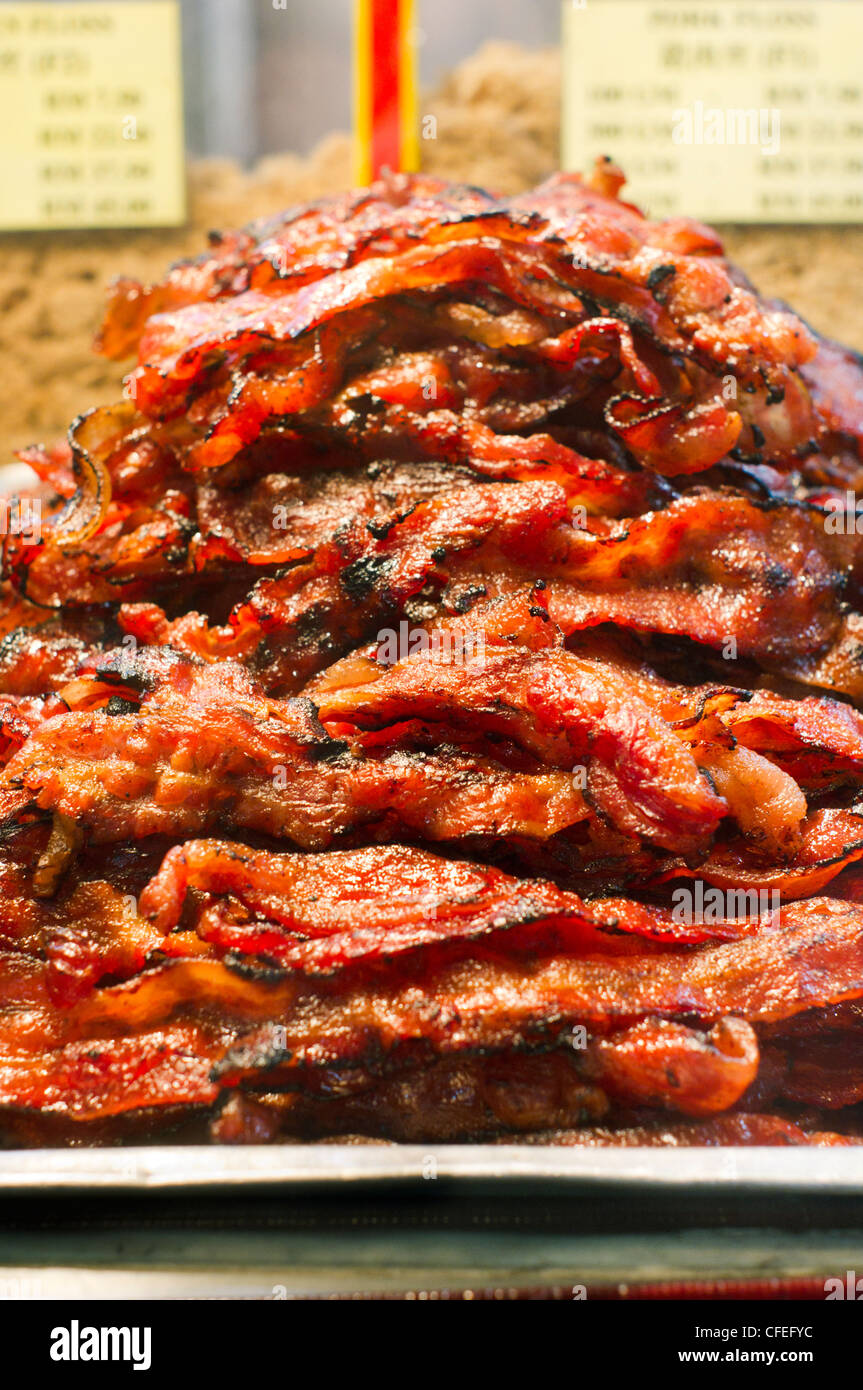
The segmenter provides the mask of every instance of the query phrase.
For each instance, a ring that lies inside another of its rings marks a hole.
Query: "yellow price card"
[[[176,225],[185,221],[185,180],[179,11],[175,0],[128,0],[127,4],[97,0],[93,3],[0,3],[0,230],[161,226]]]
[[[627,173],[629,196],[655,217],[686,214],[713,221],[778,222],[863,222],[863,0],[695,0],[685,5],[666,0],[563,0],[564,103],[561,159],[566,169],[588,168],[597,154],[611,155]]]

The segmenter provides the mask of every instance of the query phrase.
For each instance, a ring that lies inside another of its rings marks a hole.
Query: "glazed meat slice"
[[[444,600],[455,611],[470,611],[471,596],[504,596],[539,577],[544,583],[543,603],[567,636],[608,621],[633,631],[685,636],[734,658],[747,656],[764,668],[807,680],[807,662],[812,669],[809,679],[817,685],[819,662],[824,685],[855,698],[860,693],[860,667],[849,662],[831,681],[823,669],[845,639],[844,594],[851,563],[850,537],[827,534],[822,516],[797,506],[759,505],[741,495],[703,492],[684,496],[662,510],[617,524],[605,534],[573,528],[556,534],[542,565],[512,563],[512,558],[486,546],[479,555],[455,559]]]
[[[109,357],[130,357],[151,314],[237,293],[253,284],[264,285],[283,278],[295,286],[321,278],[361,257],[390,253],[399,235],[404,246],[441,222],[493,208],[496,199],[477,188],[458,187],[422,174],[407,181],[398,175],[371,188],[340,195],[306,206],[292,208],[281,215],[255,224],[245,232],[213,233],[209,250],[200,257],[178,262],[158,284],[147,287],[127,277],[118,278],[112,286],[98,347]]]
[[[861,996],[861,920],[856,906],[817,899],[786,907],[778,920],[737,942],[706,946],[682,956],[667,953],[613,959],[551,957],[530,968],[500,958],[468,961],[423,974],[421,990],[410,980],[397,990],[384,981],[293,1005],[296,1022],[260,1027],[228,1053],[218,1068],[220,1076],[240,1076],[250,1068],[268,1065],[299,1071],[306,1067],[363,1066],[372,1055],[403,1064],[422,1056],[511,1047],[549,1045],[581,1024],[591,1036],[621,1035],[646,1018],[692,1019],[711,1026],[732,1013],[752,1024],[774,1021],[842,999]],[[175,964],[174,971],[187,974],[184,989],[213,989],[215,964]],[[154,974],[147,998],[155,1001],[158,978]]]
[[[204,1105],[242,1078],[263,1090],[299,1088],[302,1097],[286,1117],[317,1133],[345,1131],[362,1119],[373,1131],[434,1136],[567,1125],[604,1116],[612,1105],[657,1106],[693,1116],[721,1112],[761,1083],[760,1048],[753,1028],[772,1027],[771,1049],[782,1047],[781,1033],[819,1009],[862,995],[859,910],[823,899],[795,905],[768,921],[735,925],[736,940],[680,950],[662,913],[611,902],[591,910],[544,884],[529,884],[408,850],[359,851],[352,861],[326,855],[327,863],[246,854],[234,846],[205,844],[170,853],[140,902],[159,934],[179,915],[188,887],[232,897],[288,934],[337,945],[352,916],[366,921],[366,973],[314,984],[235,947],[221,961],[177,940],[174,960],[56,1007],[45,963],[23,954],[5,956],[0,1104],[37,1109],[58,1093],[72,1119],[106,1118],[140,1106]],[[529,960],[501,951],[509,933],[550,914],[568,928],[567,951]],[[437,900],[441,913],[431,934],[414,901],[392,902],[391,888],[394,876]],[[374,939],[383,942],[394,929],[421,947],[420,956],[401,953],[376,961]],[[327,873],[347,891],[341,910],[320,903]],[[640,947],[636,954],[603,952],[621,926]],[[485,953],[475,959],[465,934],[469,930],[491,933]],[[510,1058],[510,1048],[540,1048],[535,1061]],[[130,1080],[133,1041],[141,1064]],[[494,918],[515,911],[508,927],[501,929]],[[418,1074],[415,1066],[432,1057],[441,1060]],[[353,958],[362,947],[352,931]],[[486,899],[477,917],[477,891]],[[354,1098],[331,1104],[333,1094]],[[401,1121],[392,1114],[404,1102]]]
[[[54,864],[61,856],[59,834],[51,838],[48,827],[38,824],[22,828],[0,851],[0,943],[5,951],[17,951],[44,963],[46,988],[54,1001],[65,1004],[82,995],[100,981],[127,978],[143,968],[151,952],[161,943],[163,934],[137,911],[137,896],[153,869],[153,854],[122,851],[105,855],[82,852],[73,870],[49,895],[39,890]],[[70,846],[75,840],[74,828],[66,825]],[[165,847],[155,845],[156,858]]]
[[[380,321],[366,311],[380,301],[410,292],[458,294],[461,287],[481,282],[520,308],[564,323],[585,319],[592,310],[637,326],[641,334],[667,351],[687,351],[702,372],[740,376],[741,385],[755,388],[752,410],[765,392],[763,377],[752,381],[748,363],[755,359],[767,373],[782,427],[787,425],[786,394],[799,397],[795,426],[817,425],[794,371],[814,354],[814,341],[791,315],[761,305],[751,290],[733,281],[719,256],[722,247],[696,226],[655,226],[572,177],[555,181],[535,193],[529,215],[518,205],[484,205],[479,216],[463,215],[423,227],[418,245],[416,208],[403,202],[406,236],[392,228],[386,255],[375,255],[371,240],[345,265],[314,281],[286,273],[277,279],[256,273],[267,259],[234,244],[228,256],[247,250],[253,261],[243,289],[235,275],[209,287],[183,308],[151,318],[141,337],[135,396],[146,413],[174,410],[199,371],[207,349],[218,344],[229,372],[240,365],[233,415],[197,453],[199,463],[225,462],[242,442],[248,443],[268,414],[307,409],[313,392],[331,385],[336,339],[331,333],[318,361],[327,361],[326,373],[316,369],[315,348],[303,358],[283,348],[349,314],[354,318],[342,340],[378,330]],[[678,462],[677,472],[708,465],[704,448],[733,447],[743,424],[740,413],[725,409],[720,395],[685,401],[692,383],[680,383],[677,430],[692,441]],[[274,351],[281,358],[276,377],[242,381],[248,357]],[[759,429],[764,444],[788,445],[766,416]],[[647,438],[655,436],[657,415],[635,403],[639,418],[649,417]],[[609,220],[596,216],[598,203]],[[607,171],[600,180],[610,192]]]
[[[164,936],[182,922],[190,926],[191,896],[205,894],[205,907],[191,918],[198,936],[220,950],[259,956],[295,972],[325,975],[346,968],[419,952],[427,945],[441,946],[488,937],[492,945],[504,940],[509,949],[532,952],[560,943],[578,953],[635,954],[662,947],[739,937],[753,930],[758,921],[724,920],[712,925],[679,924],[668,910],[610,897],[589,904],[547,882],[514,878],[493,867],[446,859],[415,848],[394,845],[308,856],[254,852],[232,842],[192,841],[171,850],[141,896],[139,910]]]
[[[171,620],[158,604],[126,603],[119,614],[122,628],[137,640],[166,642],[206,659],[245,660],[273,693],[290,694],[335,657],[399,622],[415,601],[467,614],[478,599],[511,594],[538,581],[545,586],[544,605],[568,636],[608,622],[636,632],[686,637],[726,656],[754,661],[763,669],[856,698],[861,680],[854,615],[846,614],[845,594],[856,555],[855,537],[828,533],[823,515],[801,506],[760,505],[729,492],[687,495],[654,512],[617,521],[589,519],[585,499],[592,487],[577,476],[494,483],[471,480],[469,471],[426,465],[375,465],[366,473],[325,472],[306,478],[272,473],[238,493],[203,484],[198,495],[198,536],[171,555],[179,576],[190,571],[204,579],[203,597],[230,582],[244,594],[221,625],[193,607]],[[72,561],[58,543],[47,547],[28,569],[30,592],[56,595]],[[95,588],[84,588],[81,600],[110,593],[117,600],[141,593],[145,575],[126,554],[129,579],[114,586],[114,559]],[[93,542],[87,542],[75,563],[93,564]],[[103,556],[126,540],[107,537]],[[166,602],[160,578],[153,592]],[[25,693],[47,693],[31,682]]]
[[[830,702],[800,702],[726,687],[676,688],[646,668],[568,652],[544,610],[524,599],[489,604],[467,632],[452,620],[429,628],[418,651],[392,664],[357,654],[318,679],[301,700],[268,700],[239,665],[197,664],[163,648],[141,648],[131,665],[125,650],[100,658],[91,675],[61,693],[73,710],[44,720],[10,762],[5,775],[7,819],[26,808],[67,816],[99,843],[162,833],[186,837],[224,824],[284,838],[303,848],[325,848],[346,835],[362,840],[504,837],[519,845],[588,831],[578,871],[588,877],[611,848],[601,826],[609,824],[620,838],[616,854],[636,857],[641,843],[653,852],[640,871],[655,880],[696,872],[713,882],[817,890],[858,854],[861,821],[854,808],[808,810],[807,795],[834,786],[854,791],[863,771],[863,735],[856,715]],[[712,844],[725,818],[737,825],[737,838]],[[625,863],[609,878],[627,878]]]
[[[636,1060],[650,1055],[653,1066],[665,1069],[661,1087],[669,1108],[685,1114],[700,1114],[706,1098],[708,1112],[741,1093],[757,1066],[757,1050],[747,1024],[729,1020],[711,1036],[670,1025],[647,1023],[616,1041],[601,1042],[581,1053],[559,1050],[545,1053],[441,1060],[407,1074],[359,1087],[354,1080],[343,1097],[286,1092],[252,1096],[242,1092],[231,1098],[213,1125],[215,1137],[224,1142],[251,1142],[280,1134],[340,1134],[356,1132],[408,1141],[487,1139],[505,1132],[515,1142],[534,1130],[596,1125],[608,1113],[611,1098],[602,1087],[635,1103],[646,1095],[656,1103],[656,1075]],[[668,1089],[672,1074],[676,1085]]]
[[[401,834],[444,840],[475,833],[546,837],[588,815],[583,796],[568,772],[531,763],[524,769],[453,748],[432,752],[400,750],[369,757],[326,735],[309,700],[277,701],[265,699],[241,667],[222,662],[212,666],[191,663],[166,648],[142,648],[131,663],[125,649],[102,658],[93,682],[83,681],[82,708],[44,721],[6,767],[3,810],[9,827],[28,809],[65,816],[92,842],[111,843],[163,833],[183,837],[226,822],[293,841],[304,848],[323,848],[352,831],[376,839]],[[139,693],[146,678],[151,688]]]

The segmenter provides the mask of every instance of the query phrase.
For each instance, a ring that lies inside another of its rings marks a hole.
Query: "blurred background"
[[[244,162],[288,149],[306,155],[331,131],[351,128],[351,54],[352,0],[287,0],[286,8],[275,8],[270,0],[181,0],[187,109],[187,144],[192,156],[226,155]],[[420,84],[426,92],[440,85],[453,69],[491,37],[535,50],[557,45],[560,32],[560,0],[430,0],[417,6],[416,38]]]

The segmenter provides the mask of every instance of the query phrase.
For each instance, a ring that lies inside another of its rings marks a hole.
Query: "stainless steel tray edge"
[[[250,1193],[259,1188],[340,1187],[347,1185],[424,1185],[442,1180],[464,1184],[505,1182],[550,1183],[560,1191],[602,1187],[673,1189],[683,1187],[773,1193],[813,1192],[863,1196],[863,1148],[599,1149],[480,1145],[312,1145],[217,1147],[186,1146],[113,1149],[41,1149],[0,1151],[0,1197],[13,1194],[107,1190],[137,1193],[177,1190],[204,1192],[208,1189],[229,1188]]]

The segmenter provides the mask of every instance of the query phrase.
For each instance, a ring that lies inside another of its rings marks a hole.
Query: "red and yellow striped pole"
[[[354,86],[355,138],[355,177],[358,184],[366,184],[386,170],[407,171],[418,168],[418,159],[414,0],[355,0]]]

